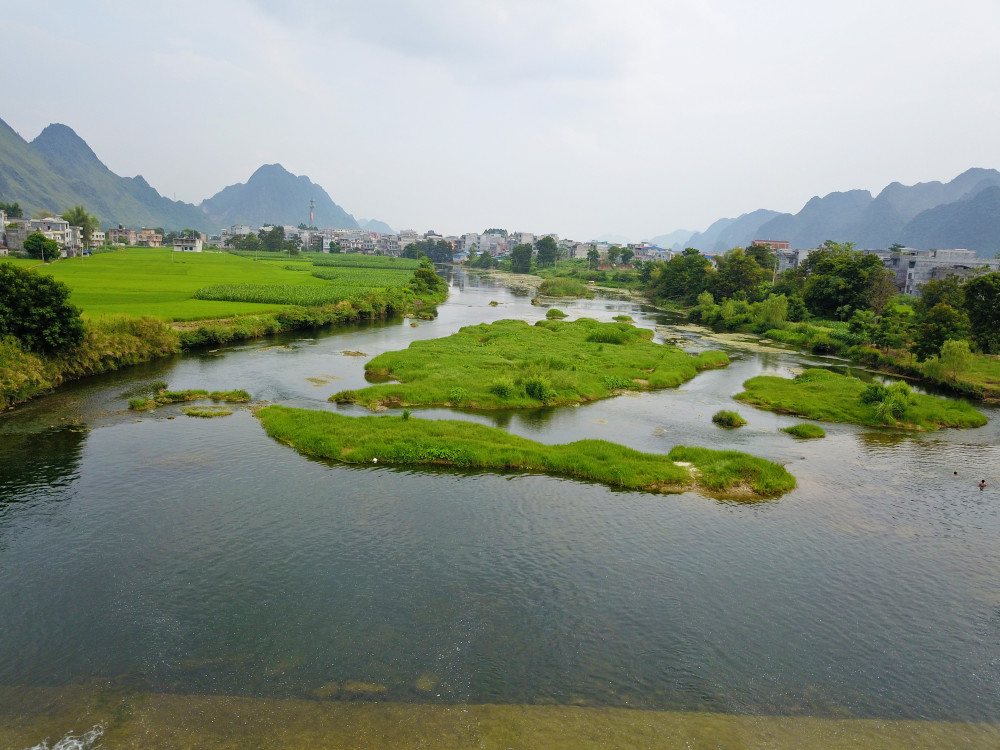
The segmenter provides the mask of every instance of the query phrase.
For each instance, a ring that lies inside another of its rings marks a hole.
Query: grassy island
[[[737,428],[749,424],[743,417],[736,412],[727,410],[721,410],[713,414],[712,421],[720,427],[729,428]]]
[[[458,333],[444,338],[413,342],[406,350],[384,353],[366,364],[366,375],[371,381],[394,380],[398,383],[378,385],[355,391],[342,391],[331,397],[331,401],[362,404],[373,409],[419,405],[446,405],[469,408],[524,408],[581,403],[605,398],[627,390],[648,390],[675,387],[695,376],[701,370],[728,366],[728,357],[720,351],[705,351],[694,357],[675,347],[652,343],[652,332],[627,323],[603,323],[585,318],[571,322],[548,320],[531,325],[520,320],[506,320],[462,328]]]
[[[250,394],[246,390],[216,391],[210,392],[203,389],[191,389],[180,391],[170,391],[160,387],[152,396],[138,396],[129,400],[129,409],[140,411],[151,409],[157,406],[201,400],[210,400],[219,402],[238,403],[245,403],[251,400]],[[196,416],[206,416],[201,413]]]
[[[454,420],[428,420],[399,416],[348,417],[340,414],[271,405],[256,412],[268,435],[303,453],[353,464],[439,465],[482,470],[536,472],[602,483],[615,488],[665,493],[691,491],[722,498],[759,499],[781,495],[795,488],[795,479],[782,466],[741,452],[675,446],[667,456],[643,453],[602,440],[584,440],[562,445],[546,445],[480,424]]]
[[[591,299],[595,296],[594,291],[588,287],[585,283],[574,279],[566,278],[552,278],[543,280],[538,289],[538,295],[550,297],[584,298]]]
[[[826,432],[822,427],[808,423],[801,423],[792,426],[781,428],[781,431],[800,439],[816,439],[826,437]]]
[[[858,379],[820,369],[808,369],[793,379],[771,376],[759,376],[744,382],[745,392],[735,395],[737,400],[759,408],[779,413],[797,415],[821,421],[843,422],[872,426],[887,426],[906,429],[934,430],[947,427],[978,427],[986,424],[987,418],[964,401],[954,401],[911,392],[906,384],[898,383],[887,387],[877,383],[867,384]]]

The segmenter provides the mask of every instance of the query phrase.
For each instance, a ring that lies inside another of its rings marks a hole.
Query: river
[[[626,300],[559,301],[562,311],[606,320],[622,313],[691,350],[724,347],[733,361],[727,369],[705,372],[676,390],[627,395],[581,407],[483,414],[413,409],[414,416],[471,419],[549,444],[598,437],[655,453],[679,444],[738,449],[788,465],[798,489],[777,500],[747,504],[714,500],[696,494],[652,495],[542,476],[352,467],[306,458],[268,438],[247,408],[212,421],[185,417],[174,406],[136,415],[122,394],[152,380],[167,380],[171,388],[246,389],[258,400],[351,414],[368,412],[327,402],[334,391],[365,386],[363,362],[417,339],[449,335],[464,325],[506,318],[543,319],[546,308],[489,281],[453,272],[451,295],[435,321],[398,321],[279,338],[175,357],[70,385],[0,416],[0,727],[0,745],[19,747],[135,746],[136,716],[145,715],[145,746],[175,746],[165,726],[190,726],[199,747],[215,747],[197,720],[244,699],[273,707],[246,730],[250,747],[280,724],[318,730],[325,714],[308,713],[311,706],[404,712],[413,733],[453,706],[564,707],[632,711],[628,716],[797,717],[957,726],[1000,724],[1000,412],[988,407],[986,427],[923,434],[828,423],[824,440],[797,441],[778,429],[802,421],[751,409],[730,399],[752,375],[846,364],[793,351],[721,343],[665,314]],[[709,419],[721,407],[739,411],[751,424],[738,430],[717,429]],[[174,702],[161,726],[149,717],[158,700]],[[971,746],[948,734],[939,746]]]

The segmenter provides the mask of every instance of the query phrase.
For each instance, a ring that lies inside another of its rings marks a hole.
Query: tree
[[[932,279],[919,287],[921,295],[914,306],[918,314],[924,314],[939,303],[945,303],[956,309],[963,309],[965,300],[964,280],[953,274],[951,274],[942,279]]]
[[[612,266],[616,266],[621,252],[621,248],[617,246],[613,246],[609,248],[607,253],[608,261]]]
[[[600,256],[599,252],[595,247],[591,247],[587,253],[588,264],[588,268],[592,270],[596,268],[600,262]]]
[[[982,275],[965,283],[963,305],[969,319],[972,337],[977,346],[984,352],[991,354],[1000,353],[1000,273],[995,272]]]
[[[678,300],[690,303],[695,301],[698,295],[710,287],[710,277],[714,272],[711,268],[711,261],[694,248],[687,248],[681,254],[676,256],[666,263],[657,264],[650,281],[654,296],[661,298]]]
[[[788,308],[788,299],[783,295],[778,295],[770,294],[766,299],[758,303],[755,309],[755,315],[758,321],[768,329],[777,328],[781,326],[787,318]]]
[[[8,203],[0,202],[0,211],[4,212],[9,218],[23,218],[23,209],[20,207],[18,202]]]
[[[743,292],[749,299],[760,298],[761,285],[770,280],[771,272],[759,265],[755,258],[748,256],[742,248],[735,248],[716,258],[717,270],[710,278],[710,290],[716,299],[731,298],[739,292]]]
[[[878,320],[876,327],[872,335],[872,343],[886,353],[891,349],[902,349],[908,340],[911,326],[911,314],[899,312],[895,307],[891,306],[886,309]]]
[[[952,381],[957,379],[958,375],[970,366],[973,358],[970,350],[968,341],[964,340],[946,340],[941,346],[940,360],[946,371],[950,372]]]
[[[450,263],[453,259],[454,253],[452,245],[444,240],[423,239],[413,243],[407,246],[403,252],[403,257],[410,258],[418,258],[422,255],[426,256],[434,263]]]
[[[511,271],[514,273],[530,273],[531,269],[532,251],[532,245],[525,243],[516,246],[510,251]]]
[[[29,257],[40,259],[47,262],[60,256],[60,252],[58,244],[55,240],[47,238],[40,232],[35,232],[27,237],[24,242],[24,250],[28,253]]]
[[[539,267],[554,265],[556,261],[558,252],[558,247],[554,239],[550,236],[545,236],[536,241],[537,256],[537,260]]]
[[[75,346],[83,339],[84,331],[79,310],[67,302],[70,292],[68,287],[46,275],[19,268],[9,263],[0,263],[0,337],[9,335],[19,339],[26,348],[32,351],[51,353],[66,350]]]
[[[915,331],[912,351],[920,362],[931,356],[939,355],[944,341],[964,339],[968,337],[969,323],[964,312],[958,311],[944,303],[938,303],[919,322]]]
[[[260,242],[260,250],[267,252],[283,252],[286,250],[285,243],[285,234],[283,226],[275,226],[268,230],[260,229],[258,235]]]
[[[754,259],[761,268],[765,269],[768,273],[773,275],[777,259],[777,253],[768,245],[752,244],[744,250],[746,255]]]
[[[623,265],[629,265],[634,257],[635,255],[633,250],[629,248],[624,248],[621,250],[621,254],[620,258]]]
[[[878,256],[866,254],[854,250],[853,243],[838,244],[827,240],[820,249],[810,254],[804,264],[807,275],[803,292],[803,299],[810,312],[817,316],[847,320],[856,309],[872,309],[877,315],[893,293],[891,274],[882,264]]]

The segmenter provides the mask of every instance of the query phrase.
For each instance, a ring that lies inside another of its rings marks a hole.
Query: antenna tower
[[[310,198],[310,210],[309,215],[310,219],[309,224],[310,227],[314,226],[314,210],[315,202],[314,198]]]

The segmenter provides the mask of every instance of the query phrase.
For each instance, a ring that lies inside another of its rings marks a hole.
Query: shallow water
[[[107,747],[125,747],[137,720],[121,710],[121,701],[147,706],[171,701],[174,720],[144,718],[146,746],[172,746],[168,726],[208,714],[224,724],[237,700],[260,701],[286,718],[254,723],[262,737],[299,716],[299,732],[316,733],[336,706],[367,707],[384,721],[404,721],[416,738],[448,707],[498,705],[498,726],[518,724],[531,705],[553,705],[550,722],[607,722],[609,709],[641,709],[638,720],[679,727],[695,715],[703,733],[736,718],[802,716],[792,746],[803,746],[813,727],[835,734],[866,725],[823,723],[817,719],[876,720],[877,725],[937,727],[958,742],[972,722],[1000,722],[1000,512],[997,410],[983,429],[919,434],[828,424],[825,440],[798,442],[778,430],[797,421],[732,402],[743,381],[762,372],[790,373],[807,366],[845,364],[791,352],[740,349],[740,341],[703,340],[700,332],[626,300],[557,301],[560,310],[606,320],[623,313],[690,348],[724,347],[734,360],[728,369],[705,372],[678,389],[616,398],[583,407],[485,414],[413,409],[415,416],[471,419],[552,444],[595,436],[657,453],[679,444],[739,449],[787,464],[800,486],[780,500],[754,504],[723,503],[693,494],[660,496],[540,476],[348,467],[307,458],[268,439],[247,409],[217,420],[192,420],[170,406],[136,417],[121,394],[145,380],[166,379],[172,388],[248,389],[256,399],[354,414],[367,412],[326,402],[332,392],[364,385],[363,366],[369,357],[473,323],[509,317],[542,320],[546,309],[485,282],[458,277],[436,321],[400,322],[273,340],[179,357],[69,386],[0,418],[0,684],[11,696],[38,690],[49,696],[1,715],[20,748],[77,736],[103,721]],[[751,422],[739,430],[720,430],[709,419],[720,408],[735,409]]]

